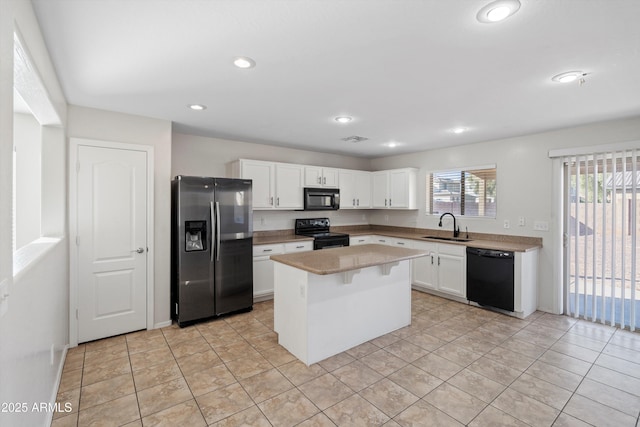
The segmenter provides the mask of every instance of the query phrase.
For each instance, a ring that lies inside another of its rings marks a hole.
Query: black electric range
[[[314,250],[331,248],[336,247],[349,246],[349,234],[330,232],[330,222],[329,218],[306,218],[304,219],[296,219],[295,224],[295,234],[314,238],[313,245]]]

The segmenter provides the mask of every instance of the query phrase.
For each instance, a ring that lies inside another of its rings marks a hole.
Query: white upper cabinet
[[[303,182],[304,166],[293,164],[241,159],[237,162],[234,176],[252,180],[253,210],[260,210],[275,209],[290,210],[303,209]]]
[[[254,210],[263,209],[273,209],[275,206],[275,164],[272,162],[249,160],[239,160],[239,171],[236,175],[236,177],[252,180],[252,201]]]
[[[313,166],[312,166],[304,166],[304,187],[315,187],[338,188],[339,178],[339,169]]]
[[[341,199],[340,205],[340,209],[366,209],[371,208],[371,174],[365,171],[349,170],[344,169],[339,172],[340,195]]]
[[[372,173],[373,203],[373,208],[400,209],[417,209],[417,193],[416,189],[417,173],[417,169],[413,168],[398,169],[374,172]]]
[[[280,163],[276,163],[275,174],[276,172],[276,203],[275,207],[278,209],[301,209],[304,207],[303,200],[303,179],[304,167],[301,165]]]

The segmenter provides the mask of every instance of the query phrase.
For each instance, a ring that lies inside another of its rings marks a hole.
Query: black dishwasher
[[[467,247],[467,299],[484,306],[489,306],[513,312],[514,308],[514,252]]]

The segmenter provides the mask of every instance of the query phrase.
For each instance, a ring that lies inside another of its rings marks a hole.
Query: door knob
[[[137,249],[130,252],[144,253],[144,248],[140,247]]]

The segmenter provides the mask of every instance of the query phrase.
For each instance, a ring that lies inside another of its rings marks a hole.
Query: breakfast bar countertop
[[[278,255],[272,255],[269,259],[318,275],[324,275],[337,273],[412,259],[428,255],[426,251],[397,247],[393,247],[377,244],[367,244],[355,246],[349,246],[324,250],[312,251]]]

